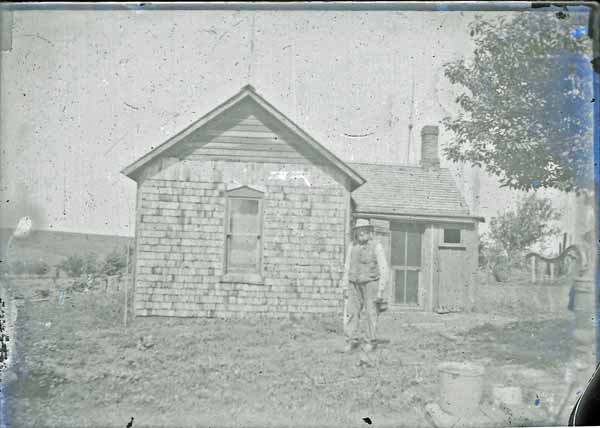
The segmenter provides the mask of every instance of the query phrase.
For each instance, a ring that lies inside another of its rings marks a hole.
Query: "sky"
[[[2,119],[0,125],[0,168],[1,227],[12,227],[21,215],[33,216],[34,228],[118,235],[133,235],[136,184],[119,171],[223,102],[247,84],[252,84],[256,91],[344,161],[415,163],[419,161],[421,127],[440,124],[443,117],[458,112],[454,102],[457,93],[443,76],[443,63],[468,56],[472,48],[467,26],[474,13],[450,12],[359,12],[142,11],[18,11],[13,12],[12,49],[1,53],[0,100]],[[513,191],[499,191],[494,179],[481,175],[480,215],[489,216],[508,208],[519,195]],[[442,158],[442,166],[451,166],[469,204],[473,170],[449,165]],[[415,127],[408,147],[411,110]],[[440,144],[451,138],[440,126]]]

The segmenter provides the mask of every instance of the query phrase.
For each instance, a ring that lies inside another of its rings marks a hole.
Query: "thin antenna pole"
[[[415,90],[414,67],[412,73],[412,80],[411,97],[410,112],[409,116],[408,133],[408,139],[406,159],[406,163],[409,164],[410,162],[410,156],[412,144],[412,140],[414,123],[414,106]]]
[[[295,44],[292,41],[291,52],[291,66],[292,80],[291,78],[292,92],[293,112],[295,119],[298,114],[297,110],[296,85],[296,62],[295,58],[296,54]]]
[[[250,43],[250,52],[248,62],[247,83],[253,84],[253,70],[252,66],[254,59],[254,49],[255,27],[255,16],[253,13],[252,18],[251,26]]]

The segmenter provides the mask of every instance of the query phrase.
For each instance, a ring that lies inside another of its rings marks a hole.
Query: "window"
[[[404,224],[402,225],[393,225],[391,232],[391,267],[393,274],[393,298],[395,304],[415,305],[419,305],[419,274],[421,266],[421,230],[417,225]]]
[[[461,230],[459,229],[444,229],[444,241],[442,241],[446,244],[460,244],[461,242]]]
[[[245,186],[227,192],[227,217],[226,228],[225,273],[260,274],[262,250],[261,240],[262,228],[262,212],[263,192]]]

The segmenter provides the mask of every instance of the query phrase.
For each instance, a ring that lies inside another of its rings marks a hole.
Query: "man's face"
[[[370,237],[370,233],[368,230],[364,229],[359,229],[357,232],[357,238],[359,243],[364,243],[368,241]]]

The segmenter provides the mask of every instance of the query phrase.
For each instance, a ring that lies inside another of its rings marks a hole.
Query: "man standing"
[[[386,257],[382,245],[373,239],[374,228],[366,219],[358,219],[353,229],[354,241],[349,247],[346,257],[342,285],[345,289],[346,306],[345,311],[344,328],[347,341],[344,351],[348,353],[360,345],[361,339],[359,331],[361,314],[364,310],[366,321],[365,343],[364,350],[368,352],[373,350],[376,344],[376,324],[379,311],[378,304],[383,301],[383,294],[388,277]]]

